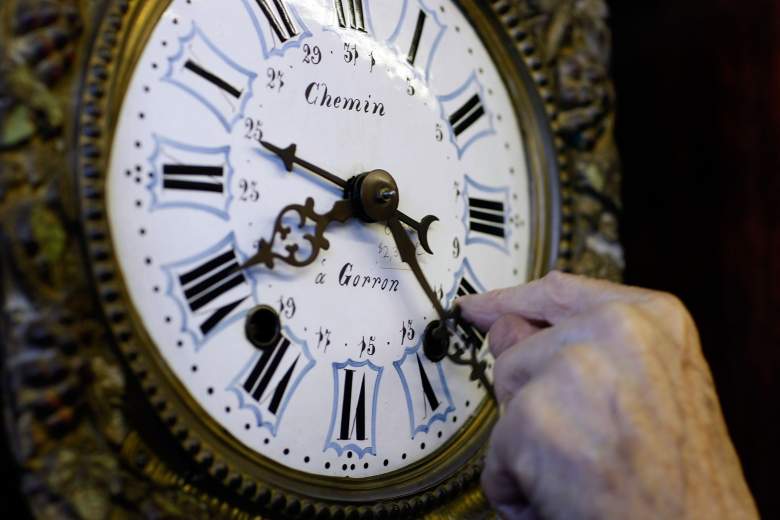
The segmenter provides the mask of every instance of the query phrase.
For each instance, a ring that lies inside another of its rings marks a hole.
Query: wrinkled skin
[[[697,330],[685,307],[671,295],[554,272],[526,285],[459,300],[465,317],[489,332],[489,345],[495,357],[495,386],[502,413],[492,435],[482,481],[486,496],[504,519],[618,519],[755,518],[759,517],[726,428],[708,366],[702,355]]]

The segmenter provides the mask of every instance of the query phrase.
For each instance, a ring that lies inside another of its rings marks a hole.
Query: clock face
[[[127,86],[115,131],[107,179],[108,214],[114,251],[135,313],[173,376],[210,420],[260,457],[289,469],[329,478],[371,478],[410,467],[451,442],[469,442],[459,437],[487,400],[481,383],[470,380],[470,367],[426,359],[421,342],[425,327],[438,317],[407,264],[403,263],[387,226],[354,220],[329,226],[325,234],[331,247],[304,269],[278,263],[272,271],[261,265],[242,270],[236,268],[256,252],[260,239],[271,240],[277,215],[286,206],[313,199],[317,213],[326,213],[342,196],[341,190],[298,166],[289,173],[279,159],[260,144],[261,139],[283,148],[295,142],[299,156],[345,179],[376,169],[388,170],[399,185],[400,210],[418,221],[428,214],[439,218],[429,229],[430,255],[410,230],[419,263],[444,307],[450,307],[458,296],[525,282],[532,272],[534,207],[523,135],[513,102],[492,57],[459,6],[447,0],[175,0],[166,8],[150,35]],[[274,343],[257,349],[246,337],[246,318],[260,305],[273,307],[281,320],[282,333]],[[302,240],[295,225],[289,242]],[[486,346],[479,355],[491,366]]]

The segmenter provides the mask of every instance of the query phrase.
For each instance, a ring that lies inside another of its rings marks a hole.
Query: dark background
[[[618,91],[618,141],[624,165],[624,210],[621,229],[627,259],[626,282],[673,292],[687,304],[700,328],[705,354],[712,368],[729,428],[763,518],[780,518],[780,492],[775,489],[780,437],[780,267],[780,30],[780,5],[772,1],[696,0],[647,2],[634,0],[612,0],[611,5],[614,36],[613,74]],[[0,478],[6,487],[0,494],[0,516],[19,518],[20,499],[14,489],[17,485],[4,442],[0,454]]]
[[[618,97],[617,137],[624,173],[622,235],[627,260],[626,282],[673,292],[685,302],[699,326],[704,352],[711,366],[730,431],[763,518],[780,518],[780,493],[778,476],[780,431],[780,151],[780,1],[699,0],[663,1],[610,0],[614,41],[613,71]]]

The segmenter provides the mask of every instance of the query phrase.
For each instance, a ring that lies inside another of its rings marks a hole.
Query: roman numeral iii
[[[466,229],[466,245],[472,245],[481,244],[498,249],[507,254],[509,250],[509,240],[511,233],[511,226],[509,226],[511,210],[510,203],[510,188],[506,186],[490,186],[479,183],[467,175],[465,179],[463,195],[463,222]]]
[[[506,218],[505,209],[503,202],[495,200],[488,200],[470,197],[468,200],[469,208],[469,230],[501,238],[505,237]]]

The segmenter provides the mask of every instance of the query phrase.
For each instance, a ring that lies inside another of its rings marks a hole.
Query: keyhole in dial
[[[253,309],[248,313],[245,326],[245,332],[248,340],[257,348],[263,350],[273,346],[277,343],[281,334],[281,325],[278,313],[274,308],[266,305],[262,305]]]
[[[423,341],[423,349],[424,353],[429,360],[433,362],[438,362],[445,358],[449,347],[449,335],[445,328],[441,327],[441,322],[437,320],[429,323],[424,332]]]

